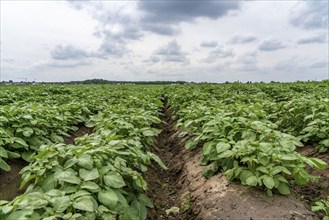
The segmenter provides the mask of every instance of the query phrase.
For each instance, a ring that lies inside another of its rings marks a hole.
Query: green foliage
[[[328,220],[329,218],[329,198],[326,200],[322,200],[315,202],[315,203],[311,208],[312,211],[315,212],[323,212],[324,214],[323,220]]]
[[[326,169],[326,163],[318,159],[304,157],[295,151],[296,147],[303,147],[302,141],[311,141],[316,144],[320,152],[326,152],[329,138],[329,104],[326,81],[317,85],[312,83],[306,84],[256,84],[252,85],[234,84],[218,86],[207,85],[203,86],[166,87],[167,98],[177,120],[177,126],[181,131],[180,137],[188,135],[192,138],[187,141],[185,147],[190,150],[202,145],[203,156],[201,164],[205,166],[204,175],[208,178],[221,170],[230,179],[236,179],[245,185],[261,187],[271,196],[273,190],[285,195],[290,193],[289,186],[292,182],[299,185],[303,185],[317,178],[309,174],[305,168],[306,164],[318,169]],[[317,90],[316,86],[320,89],[322,85],[322,90]]]
[[[86,111],[86,117],[82,120],[74,116],[82,114],[74,113],[66,114],[54,117],[54,113],[42,116],[50,118],[48,123],[58,126],[65,126],[55,121],[62,119],[69,115],[70,125],[84,122],[94,129],[94,133],[77,138],[75,145],[65,145],[60,137],[64,134],[54,132],[45,134],[50,136],[51,140],[40,144],[33,148],[34,152],[30,164],[21,170],[22,178],[21,188],[28,186],[26,192],[12,201],[0,201],[0,219],[146,219],[147,209],[153,207],[151,200],[143,194],[147,186],[142,174],[153,161],[166,168],[159,157],[150,152],[154,137],[161,131],[150,126],[160,122],[158,111],[162,104],[159,100],[160,92],[154,89],[151,94],[147,89],[137,92],[131,87],[127,90],[123,87],[117,91],[109,91],[106,102],[98,102],[97,114],[91,114],[94,110]],[[33,132],[29,129],[22,129],[22,136],[17,137],[14,141],[29,149],[31,144],[26,140],[35,134],[35,126],[31,127]],[[87,106],[91,109],[89,100],[82,99],[77,109]],[[8,158],[8,151],[4,147],[0,149],[0,157]],[[30,121],[34,119],[39,120],[38,116],[31,114],[31,117],[26,117]],[[105,91],[103,87],[97,96],[104,95]],[[50,91],[57,94],[61,91],[54,88]],[[9,128],[14,122],[7,122]],[[49,112],[50,106],[43,108]],[[74,90],[69,90],[70,94],[74,94]]]

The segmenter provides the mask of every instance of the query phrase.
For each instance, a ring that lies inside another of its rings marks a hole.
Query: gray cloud
[[[257,59],[258,55],[257,51],[252,51],[245,53],[238,57],[236,62],[233,64],[236,65],[236,70],[243,72],[252,72],[257,71],[259,70],[258,65],[258,63]]]
[[[144,24],[140,24],[142,25],[142,29],[146,31],[152,32],[160,35],[164,35],[171,36],[176,35],[180,33],[180,31],[177,27],[171,26],[165,25],[167,24],[155,23],[146,23]]]
[[[64,46],[62,45],[58,45],[50,51],[50,53],[51,57],[56,60],[77,60],[89,57],[88,53],[85,51],[79,48],[77,48],[71,45]]]
[[[320,34],[316,35],[308,37],[302,38],[297,41],[298,44],[303,44],[320,43],[326,43],[327,39],[327,35],[325,34]]]
[[[71,45],[65,45],[67,46],[59,45],[55,46],[50,52],[52,59],[61,61],[72,60],[82,60],[88,58],[92,58],[107,59],[110,57],[118,58],[123,56],[129,51],[125,45],[121,42],[119,41],[115,41],[110,38],[111,39],[104,39],[103,42],[97,50],[93,51],[86,51],[82,49],[75,47]]]
[[[90,3],[92,2],[88,0],[81,1],[77,0],[67,0],[67,1],[71,7],[75,9],[80,10],[84,7]]]
[[[322,1],[318,0],[320,1],[304,1],[298,2],[293,10],[291,11],[289,19],[290,24],[297,27],[305,29],[327,29],[328,27],[328,9],[329,5],[328,1]]]
[[[256,36],[250,35],[245,35],[237,34],[239,35],[234,35],[230,41],[231,44],[244,44],[256,41],[258,38]]]
[[[313,63],[310,67],[313,68],[328,68],[329,64],[328,61],[321,61]]]
[[[134,25],[126,25],[119,31],[117,31],[115,32],[110,29],[105,29],[101,30],[97,33],[100,37],[101,36],[112,39],[116,41],[118,41],[122,42],[126,40],[136,40],[140,39],[143,35],[138,27]]]
[[[93,54],[94,57],[105,59],[109,57],[109,56],[116,57],[122,57],[128,50],[126,46],[121,42],[116,42],[111,39],[106,39],[108,40],[104,40],[99,49],[94,53]]]
[[[266,40],[262,42],[258,47],[259,50],[264,51],[272,51],[280,49],[287,47],[283,45],[280,41],[276,40]]]
[[[171,35],[177,34],[177,31],[173,31],[171,28],[181,22],[193,22],[197,18],[202,17],[212,19],[217,19],[225,15],[230,11],[239,9],[240,3],[236,1],[169,1],[139,1],[138,7],[144,14],[141,20],[142,26],[145,27],[145,30],[157,33],[158,34]],[[168,28],[164,28],[165,25]]]
[[[166,45],[154,51],[153,53],[147,61],[148,62],[152,63],[165,62],[184,63],[187,63],[188,61],[187,56],[186,58],[187,53],[186,53],[181,50],[181,46],[174,40],[173,40]]]
[[[218,46],[218,43],[215,41],[203,41],[205,42],[201,42],[200,46],[203,47],[209,48],[213,48]]]
[[[109,57],[114,57],[116,58],[124,56],[129,51],[126,46],[132,41],[140,39],[143,35],[142,29],[139,23],[139,20],[133,12],[132,14],[129,7],[125,7],[128,5],[120,2],[113,4],[115,9],[111,8],[102,1],[68,1],[70,6],[78,10],[86,10],[98,23],[97,27],[95,28],[94,35],[102,39],[102,42],[98,50],[90,53],[89,56],[103,59],[107,59]],[[134,3],[130,3],[130,5]]]
[[[233,49],[226,49],[226,50],[221,47],[220,47],[216,49],[211,51],[206,59],[202,60],[207,63],[212,63],[218,60],[224,58],[233,57],[235,56],[235,52],[234,54]]]
[[[239,8],[239,2],[221,1],[140,1],[138,6],[141,10],[146,12],[146,16],[144,17],[144,21],[152,22],[169,23],[175,23],[185,21],[189,22],[194,19],[198,17],[204,17],[212,19],[216,19],[227,14],[231,10],[235,10]]]
[[[54,61],[46,63],[44,66],[50,67],[53,68],[74,68],[78,66],[85,66],[90,65],[93,63],[90,61],[81,61],[83,60],[75,61],[70,61],[64,60],[66,61],[61,60],[57,60],[57,61],[54,62]]]

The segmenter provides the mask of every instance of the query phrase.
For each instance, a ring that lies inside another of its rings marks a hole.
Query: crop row
[[[269,101],[263,97],[261,100],[257,97],[265,95],[260,93],[254,95],[248,94],[247,96],[243,95],[243,88],[237,91],[242,93],[240,100],[238,95],[234,96],[233,101],[225,98],[227,91],[223,92],[220,87],[217,92],[215,86],[210,86],[200,87],[187,86],[180,89],[167,87],[167,97],[169,100],[169,104],[174,112],[177,122],[177,127],[181,129],[181,136],[188,135],[192,137],[186,144],[186,148],[191,149],[197,147],[199,143],[202,145],[203,158],[201,164],[206,166],[204,174],[207,178],[222,170],[229,179],[239,179],[243,185],[256,186],[264,188],[270,197],[273,190],[285,195],[290,193],[289,184],[292,182],[299,185],[303,185],[314,179],[319,178],[309,174],[306,169],[306,164],[319,169],[325,169],[327,164],[316,158],[311,158],[305,157],[296,152],[296,147],[302,147],[301,138],[287,133],[283,132],[278,124],[270,120],[271,115],[267,112]],[[323,125],[324,129],[328,129],[328,125]],[[229,91],[234,91],[231,87]]]
[[[153,207],[152,202],[144,195],[147,185],[142,175],[151,161],[155,161],[165,169],[165,165],[161,162],[160,158],[149,151],[153,141],[153,136],[157,135],[160,131],[150,126],[159,122],[158,110],[162,104],[156,94],[152,96],[148,95],[144,91],[142,96],[127,92],[125,98],[116,103],[108,103],[106,109],[91,117],[86,126],[94,127],[94,134],[86,135],[76,139],[76,145],[54,144],[42,145],[34,156],[32,162],[21,171],[22,177],[22,183],[21,187],[28,186],[26,192],[12,201],[0,201],[0,219],[146,219],[147,207]]]

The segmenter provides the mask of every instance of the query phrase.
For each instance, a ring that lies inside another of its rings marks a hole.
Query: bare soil
[[[82,125],[77,126],[80,128],[78,130],[74,132],[70,132],[69,135],[71,136],[67,137],[64,137],[64,143],[66,144],[70,144],[74,145],[76,143],[74,142],[75,138],[80,137],[86,134],[90,134],[93,133],[93,129],[91,128],[89,128],[82,124]]]
[[[10,159],[6,161],[9,165],[10,165],[11,169],[8,173],[2,170],[0,170],[0,200],[13,200],[15,197],[24,193],[24,190],[19,189],[21,181],[21,177],[19,173],[23,167],[24,168],[28,163],[27,162],[21,159]]]
[[[145,173],[145,178],[149,185],[147,194],[153,201],[156,208],[149,210],[148,219],[195,219],[210,220],[233,219],[312,219],[317,217],[309,211],[309,205],[297,194],[293,192],[288,196],[275,195],[269,198],[263,191],[226,180],[228,179],[220,174],[218,174],[207,180],[203,175],[203,167],[199,165],[202,156],[200,150],[186,151],[184,145],[187,140],[178,138],[179,131],[173,129],[175,122],[171,120],[171,114],[170,109],[164,107],[163,111],[164,115],[162,118],[163,122],[160,126],[163,131],[156,140],[157,144],[154,148],[156,152],[167,166],[169,170],[162,170],[158,165],[154,165]],[[173,207],[181,208],[179,213],[167,215],[165,211]]]
[[[182,188],[180,181],[181,172],[183,171],[184,161],[180,161],[175,158],[176,150],[181,148],[180,146],[176,146],[170,137],[176,132],[173,129],[174,121],[171,120],[171,115],[168,109],[164,108],[162,112],[163,113],[161,125],[156,126],[162,130],[161,134],[155,139],[154,151],[162,160],[168,168],[168,170],[164,170],[156,164],[152,164],[148,171],[144,174],[148,187],[147,195],[151,198],[154,204],[155,208],[148,211],[148,219],[166,219],[170,220],[181,219],[194,219],[193,214],[189,208],[184,212],[166,214],[166,210],[176,207],[182,209],[180,200]]]
[[[315,169],[313,168],[308,166],[307,169],[310,174],[321,177],[310,184],[308,184],[304,186],[295,186],[294,185],[293,190],[300,195],[302,199],[306,201],[309,205],[311,205],[316,201],[323,199],[327,199],[329,195],[329,167],[326,168],[328,169],[322,170]],[[319,153],[315,147],[311,145],[307,145],[307,146],[297,149],[299,153],[305,156],[318,158],[324,161],[329,165],[329,152],[323,153]],[[324,214],[324,213],[319,212],[318,217],[322,218]]]

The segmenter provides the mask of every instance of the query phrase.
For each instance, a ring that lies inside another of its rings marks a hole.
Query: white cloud
[[[24,2],[8,1],[1,1],[1,73],[4,80],[26,78],[41,81],[62,81],[98,78],[117,80],[176,80],[199,81],[250,81],[283,81],[316,79],[326,79],[328,70],[328,36],[327,25],[328,12],[324,7],[327,3],[323,1],[222,1],[191,2],[181,1],[73,1],[66,2],[58,1],[28,1]]]
[[[281,42],[278,40],[271,39],[273,40],[266,40],[261,43],[258,48],[259,50],[264,51],[272,51],[280,49],[285,48],[285,47],[282,42]]]
[[[291,12],[290,15],[290,20],[289,20],[291,24],[297,27],[307,29],[327,29],[328,31],[328,11],[329,5],[328,1],[318,0],[316,1],[302,1],[298,2]]]

